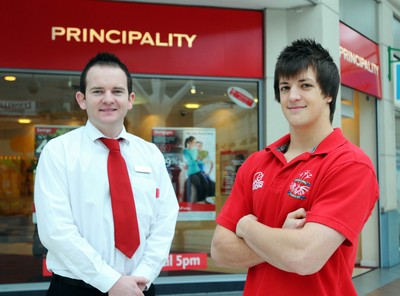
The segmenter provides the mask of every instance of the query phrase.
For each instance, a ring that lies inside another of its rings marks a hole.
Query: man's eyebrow
[[[305,77],[300,79],[297,81],[302,82],[307,81],[316,82],[313,78],[307,77]]]
[[[95,90],[99,90],[103,89],[103,87],[95,86],[93,87],[92,87],[88,90],[92,90],[90,91]]]
[[[113,90],[125,90],[125,87],[119,86],[115,86],[117,87],[113,87]]]
[[[299,78],[295,81],[300,82],[309,81],[316,82],[313,78],[307,77],[302,78],[304,77],[300,78]],[[290,83],[287,81],[291,78],[288,78],[284,80],[279,82],[279,84],[285,84]]]

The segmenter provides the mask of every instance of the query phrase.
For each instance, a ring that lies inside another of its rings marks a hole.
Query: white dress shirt
[[[119,137],[125,139],[120,142],[122,154],[126,162],[130,177],[136,206],[141,243],[131,260],[115,248],[113,220],[107,171],[108,148],[98,139],[105,136],[88,121],[86,125],[76,129],[49,141],[41,153],[36,172],[34,197],[39,234],[42,243],[48,249],[47,260],[48,269],[59,275],[84,281],[106,293],[122,275],[132,275],[143,276],[153,282],[166,262],[174,234],[178,210],[177,199],[166,168],[164,157],[155,145],[126,132],[125,127]]]

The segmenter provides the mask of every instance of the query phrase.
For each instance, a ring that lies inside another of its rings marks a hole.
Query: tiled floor
[[[376,269],[354,278],[353,281],[357,290],[359,296],[383,296],[400,295],[400,265],[391,268],[385,269]]]
[[[380,288],[375,290],[372,292],[367,294],[367,296],[371,296],[390,295],[399,295],[400,291],[400,280],[397,280]]]

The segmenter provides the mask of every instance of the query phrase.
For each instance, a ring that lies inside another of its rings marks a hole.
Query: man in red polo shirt
[[[232,191],[218,217],[210,253],[218,265],[249,269],[243,295],[329,295],[346,296],[357,295],[352,280],[359,234],[370,215],[378,198],[378,185],[374,168],[368,156],[358,147],[349,142],[338,128],[333,128],[332,123],[340,80],[339,72],[328,51],[311,39],[300,39],[283,49],[278,59],[275,70],[274,87],[276,100],[281,104],[282,111],[289,124],[290,133],[264,149],[251,155],[239,169]]]

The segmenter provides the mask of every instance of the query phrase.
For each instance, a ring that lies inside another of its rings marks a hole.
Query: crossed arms
[[[237,268],[249,268],[258,264],[266,262],[280,269],[289,272],[293,272],[302,275],[307,275],[312,274],[320,270],[335,251],[343,242],[345,238],[342,234],[331,228],[321,224],[315,223],[305,223],[306,212],[302,208],[290,213],[289,213],[282,228],[271,228],[257,221],[257,217],[251,215],[247,215],[241,218],[237,224],[235,233],[222,226],[217,225],[212,241],[211,250],[211,255],[218,265],[223,266]]]

